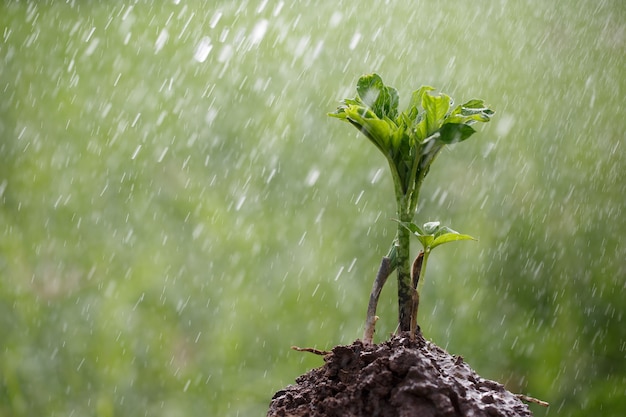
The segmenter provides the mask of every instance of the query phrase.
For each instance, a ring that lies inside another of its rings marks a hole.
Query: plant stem
[[[425,272],[429,256],[431,251],[430,247],[425,247],[423,253],[423,257],[421,261],[421,265],[419,275],[419,281],[415,284],[417,284],[415,290],[417,294],[421,293],[421,290],[423,286]],[[419,297],[418,302],[415,306],[415,310],[414,313],[417,317],[419,306]]]
[[[412,307],[411,325],[410,336],[411,340],[415,340],[416,331],[418,327],[417,322],[417,315],[419,303],[419,294],[417,288],[419,281],[420,275],[422,272],[422,265],[425,252],[421,251],[413,262],[411,270],[411,285],[413,290],[412,293],[413,298]]]
[[[411,319],[413,311],[413,294],[414,290],[411,284],[410,251],[410,231],[399,223],[397,233],[397,268],[399,315],[399,331],[409,331],[411,328]],[[404,195],[398,199],[398,216],[401,222],[412,222],[412,213],[408,212],[407,202]]]

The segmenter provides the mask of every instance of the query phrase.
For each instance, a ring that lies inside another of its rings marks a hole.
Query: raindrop
[[[212,17],[209,23],[209,27],[212,29],[215,28],[222,16],[222,12],[221,11],[217,11]]]
[[[497,124],[496,128],[496,132],[498,136],[504,137],[508,135],[512,128],[515,122],[515,120],[513,116],[509,114],[503,114],[500,118]]]
[[[165,156],[168,151],[169,147],[166,146],[163,150],[159,156],[157,160],[158,163],[162,162]]]
[[[230,33],[229,28],[223,28],[222,32],[220,33],[219,40],[221,43],[225,42],[228,37],[229,33]]]
[[[266,180],[266,184],[269,184],[275,175],[277,170],[276,169],[272,169]],[[1,192],[0,195],[1,197]]]
[[[156,126],[160,126],[163,122],[166,116],[167,116],[167,112],[166,111],[162,111],[157,118],[156,122]]]
[[[297,58],[301,57],[308,48],[307,47],[310,41],[310,37],[308,36],[304,36],[302,37],[301,37],[294,49],[294,56]]]
[[[218,62],[223,63],[229,61],[233,55],[233,48],[229,44],[225,44],[227,45],[224,45],[218,57]]]
[[[331,28],[334,27],[338,26],[341,22],[343,17],[341,13],[337,11],[334,11],[331,16],[329,21],[329,25]]]
[[[257,45],[261,42],[267,31],[269,23],[267,19],[262,19],[255,25],[250,35],[250,41],[252,45]]]
[[[265,8],[267,4],[267,0],[263,0],[259,5],[257,8],[256,12],[259,13],[261,13]]]
[[[440,193],[439,200],[438,199],[437,204],[438,206],[442,206],[445,202],[447,198],[448,194],[448,191],[444,190]]]
[[[236,205],[235,208],[236,211],[239,211],[242,207],[245,202],[246,198],[245,194],[244,196],[241,196]]]
[[[85,39],[85,42],[89,42],[94,33],[96,29],[97,28],[93,27],[92,28]]]
[[[315,296],[320,286],[320,284],[318,283],[315,288],[312,294],[312,297],[316,297]]]
[[[275,7],[272,14],[274,17],[278,16],[278,15],[282,9],[284,5],[284,2],[282,1],[280,1]]]
[[[495,149],[495,143],[491,142],[487,142],[484,147],[482,154],[483,158],[487,158],[493,149]]]
[[[131,157],[132,160],[134,160],[138,154],[142,147],[142,145],[138,145]]]
[[[90,43],[86,50],[85,51],[85,55],[87,56],[91,56],[99,44],[100,41],[99,38],[94,38]]]
[[[305,181],[306,185],[310,187],[314,185],[317,181],[320,175],[320,171],[316,168],[312,168],[309,172],[307,176]]]
[[[356,256],[352,261],[349,267],[348,268],[348,272],[351,272],[357,261],[357,260]]]
[[[216,109],[212,108],[209,108],[205,117],[205,122],[206,120],[207,125],[211,125],[217,116],[218,115],[218,111]]]
[[[159,34],[155,43],[155,53],[157,53],[163,48],[169,37],[169,35],[168,31],[164,28]]]
[[[381,177],[381,175],[383,171],[383,169],[379,168],[374,174],[371,180],[371,184],[374,184],[378,182]]]
[[[201,40],[197,47],[194,55],[194,59],[199,62],[205,62],[209,54],[212,49],[211,39],[205,35]]]
[[[141,113],[138,113],[135,117],[135,118],[131,124],[131,127],[135,127],[135,125],[136,125],[138,121],[141,116]]]
[[[200,223],[194,229],[192,233],[192,239],[195,240],[200,236],[204,228],[204,225]]]
[[[178,36],[178,39],[182,39],[183,36],[192,20],[195,15],[195,13],[192,13],[188,20],[187,20]]]
[[[361,190],[361,191],[357,197],[354,203],[356,205],[358,205],[364,193],[364,190]]]
[[[339,278],[343,272],[345,268],[344,266],[341,266],[334,280],[334,281],[338,281]]]
[[[325,212],[325,208],[322,208],[318,214],[315,219],[315,224],[316,224],[320,223]]]
[[[349,47],[350,50],[354,50],[360,41],[361,37],[361,33],[360,32],[356,32],[353,36],[350,42]]]

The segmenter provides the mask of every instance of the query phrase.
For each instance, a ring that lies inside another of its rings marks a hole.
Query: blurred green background
[[[626,6],[620,1],[379,2],[191,1],[156,2],[3,1],[0,10],[0,416],[263,416],[273,393],[323,361],[316,356],[289,350],[292,344],[326,349],[360,338],[371,282],[395,231],[393,191],[385,160],[354,128],[326,117],[344,97],[353,97],[358,76],[375,71],[400,92],[402,109],[413,90],[427,83],[457,99],[484,98],[498,113],[473,139],[442,152],[425,183],[417,223],[436,220],[480,239],[439,248],[429,262],[419,320],[426,337],[455,354],[461,354],[482,376],[500,381],[511,390],[550,401],[550,409],[530,405],[536,415],[618,416],[626,409],[625,236]],[[382,291],[377,341],[394,331],[397,316],[394,280]]]

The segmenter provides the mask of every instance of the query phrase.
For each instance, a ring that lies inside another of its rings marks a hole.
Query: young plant
[[[387,160],[392,174],[396,201],[398,226],[396,236],[389,252],[383,259],[370,296],[364,341],[371,343],[374,330],[376,305],[382,288],[388,276],[396,269],[398,281],[399,331],[409,331],[414,338],[419,298],[417,284],[424,271],[430,250],[442,242],[454,240],[448,235],[465,236],[447,229],[441,234],[420,229],[413,222],[418,203],[420,189],[432,163],[446,145],[464,141],[476,132],[471,126],[476,122],[487,122],[494,113],[482,100],[472,100],[452,108],[452,99],[444,94],[433,94],[434,87],[424,86],[413,92],[407,109],[399,114],[398,109],[399,97],[396,89],[385,85],[378,74],[363,75],[358,81],[356,98],[343,100],[342,104],[330,116],[349,122],[368,138],[383,154]],[[430,241],[430,246],[424,245],[424,252],[417,257],[412,268],[410,262],[410,239],[411,232],[416,234],[422,243]]]
[[[465,234],[461,234],[445,226],[441,226],[439,221],[425,223],[421,229],[415,223],[406,223],[400,222],[400,225],[406,228],[416,236],[422,245],[423,249],[419,254],[413,264],[411,272],[412,298],[411,337],[414,337],[414,331],[417,326],[417,317],[419,302],[419,293],[424,281],[419,282],[419,278],[424,276],[428,260],[432,249],[445,243],[463,240],[477,240],[471,236]],[[373,327],[370,334],[373,336]]]

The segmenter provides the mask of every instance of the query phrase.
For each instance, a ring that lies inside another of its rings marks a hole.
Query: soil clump
[[[530,409],[514,394],[506,390],[502,384],[480,377],[460,356],[454,356],[419,335],[412,341],[407,333],[392,336],[388,341],[374,345],[365,345],[359,340],[348,346],[337,346],[324,357],[325,364],[297,378],[295,385],[290,385],[274,394],[267,417],[359,417],[363,416],[398,417],[480,417],[484,416],[531,417]]]

